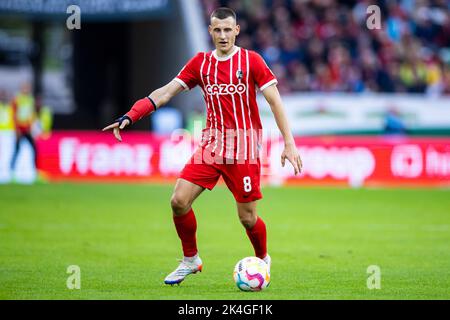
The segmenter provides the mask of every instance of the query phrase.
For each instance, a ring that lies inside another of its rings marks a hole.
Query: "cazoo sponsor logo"
[[[206,91],[208,95],[227,95],[239,93],[237,94],[242,94],[247,91],[245,90],[247,89],[245,85],[241,83],[241,84],[234,85],[236,84],[219,84],[207,85],[206,87]]]

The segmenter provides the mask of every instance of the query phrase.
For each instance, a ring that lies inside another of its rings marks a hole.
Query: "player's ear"
[[[235,28],[236,32],[236,36],[239,35],[240,31],[240,25],[236,25],[236,30]]]
[[[210,24],[208,27],[208,31],[211,36],[212,34],[212,27]]]

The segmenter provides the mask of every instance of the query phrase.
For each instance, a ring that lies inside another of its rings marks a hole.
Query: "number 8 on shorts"
[[[244,187],[244,191],[246,192],[250,192],[252,190],[251,181],[250,177],[249,176],[245,176],[243,179]]]

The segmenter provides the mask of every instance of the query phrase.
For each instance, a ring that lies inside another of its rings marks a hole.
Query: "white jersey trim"
[[[221,119],[222,135],[220,156],[224,155],[223,154],[224,138],[224,125],[222,109],[219,95],[217,95],[218,105]],[[218,80],[217,76],[218,70],[218,63],[219,61],[217,59],[215,66],[215,84],[218,84]],[[213,152],[215,151],[218,145],[217,134],[217,123],[216,126],[216,137],[215,146],[212,151]]]
[[[212,106],[215,122],[214,120],[215,126],[215,130],[214,137],[217,142],[217,117],[215,109],[214,97],[212,95],[211,97],[211,108]],[[209,57],[209,62],[207,74],[209,75],[211,71],[212,60],[210,55]],[[212,135],[210,134],[209,140],[207,146],[207,147],[211,145]],[[210,75],[207,79],[209,85],[211,84],[210,79],[211,78]],[[211,123],[211,128],[212,126],[212,121]]]
[[[212,53],[214,57],[217,61],[226,61],[233,57],[239,50],[239,48],[238,46],[234,46],[234,51],[230,54],[226,56],[222,57],[217,56],[217,50],[215,49]]]
[[[249,53],[247,49],[246,51],[246,65],[247,69],[246,82],[247,86],[246,99],[246,103],[248,110],[249,117],[251,129],[251,148],[250,146],[251,152],[251,156],[253,160],[254,158],[254,134],[252,122],[250,107],[249,96],[249,78],[250,70]]]
[[[180,84],[184,89],[185,91],[189,91],[189,87],[187,86],[185,82],[177,77],[176,76],[173,80]]]
[[[206,122],[209,118],[210,123],[209,132],[209,137],[211,137],[212,133],[212,124],[211,113],[210,111],[211,107],[209,102],[209,98],[205,91],[205,83],[202,76],[203,70],[206,60],[206,53],[203,54],[203,59],[200,70],[200,78],[202,82],[203,86],[202,88],[201,86],[202,93],[205,100],[207,110],[206,111]],[[202,147],[209,144],[209,141],[202,141]]]
[[[239,96],[240,100],[242,117],[243,122],[244,138],[243,136],[244,146],[244,159],[247,160],[247,129],[246,120],[244,112],[244,105],[241,93]],[[239,54],[238,69],[242,71],[241,68],[241,51],[239,48]],[[247,85],[247,89],[246,90],[248,94],[248,83]],[[250,123],[251,122],[251,118],[249,118]],[[239,82],[241,81],[239,78]]]
[[[260,87],[260,91],[262,91],[266,89],[268,87],[274,84],[277,84],[278,83],[277,79],[273,79],[271,80],[265,84]]]
[[[236,155],[233,155],[233,158],[239,159],[240,146],[239,123],[238,124],[237,113],[236,103],[234,97],[234,96],[232,93],[231,98],[232,98],[233,110],[234,117],[236,129],[237,138],[236,141]],[[233,60],[231,60],[230,63],[230,83],[233,83]]]

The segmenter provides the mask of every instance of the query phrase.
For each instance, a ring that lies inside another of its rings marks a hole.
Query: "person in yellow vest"
[[[12,103],[13,117],[16,130],[16,142],[11,164],[11,170],[14,170],[15,164],[20,150],[20,146],[22,139],[28,140],[33,149],[34,155],[34,162],[37,170],[37,150],[35,142],[31,132],[32,127],[37,115],[37,108],[31,90],[31,85],[28,83],[24,83],[21,87],[19,94],[14,99]]]
[[[36,97],[36,105],[39,111],[38,118],[40,132],[39,136],[40,138],[45,140],[49,138],[51,136],[51,132],[53,123],[53,115],[52,111],[50,107],[42,103],[42,101],[40,97]]]
[[[0,89],[0,131],[4,130],[5,131],[11,131],[14,129],[13,112],[11,104],[9,100],[8,101],[8,96],[6,91]]]

